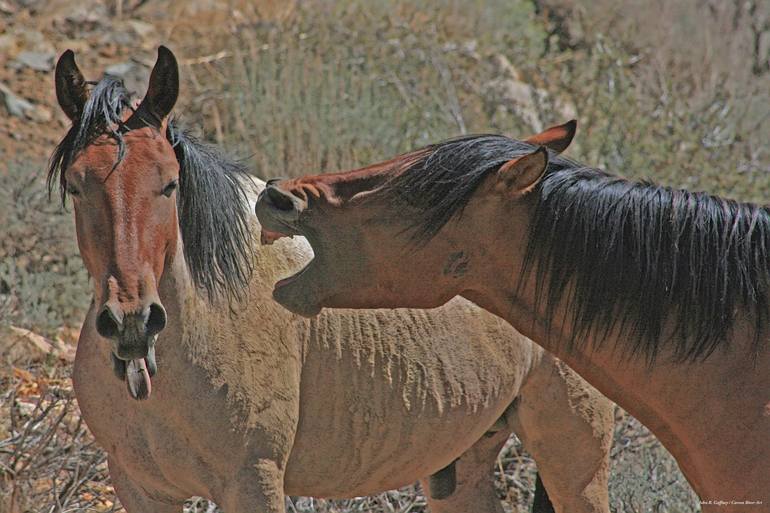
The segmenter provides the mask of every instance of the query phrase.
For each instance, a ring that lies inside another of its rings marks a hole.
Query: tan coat
[[[228,513],[251,511],[283,512],[284,494],[338,497],[372,494],[423,479],[459,458],[457,491],[447,500],[431,501],[433,511],[502,511],[492,485],[492,467],[499,448],[514,428],[537,461],[557,510],[607,512],[608,453],[612,433],[613,405],[561,363],[500,320],[461,298],[435,310],[331,311],[309,321],[290,313],[271,300],[272,283],[302,266],[313,254],[303,238],[285,239],[270,247],[254,247],[255,270],[246,300],[232,309],[212,306],[194,291],[180,247],[161,280],[159,290],[169,320],[157,343],[158,374],[153,378],[153,393],[147,401],[132,400],[110,369],[110,345],[95,333],[93,304],[85,321],[78,348],[73,380],[84,419],[109,456],[110,472],[120,499],[129,513],[180,511],[182,501],[193,494],[212,498]]]

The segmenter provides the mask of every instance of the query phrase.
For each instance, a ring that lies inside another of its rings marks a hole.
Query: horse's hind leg
[[[503,429],[490,435],[483,437],[464,453],[460,457],[455,463],[456,485],[453,492],[448,497],[439,500],[431,497],[429,479],[420,480],[425,493],[431,513],[505,513],[494,489],[493,465],[499,452],[510,434],[509,430]]]
[[[108,458],[109,471],[111,480],[120,501],[127,513],[182,513],[183,501],[162,501],[149,497],[146,492],[134,484],[121,468],[112,458]]]
[[[565,364],[546,353],[539,364],[532,372],[522,387],[518,404],[508,417],[514,430],[537,463],[540,476],[557,513],[609,513],[608,487],[609,459],[614,423],[614,404],[585,382]]]

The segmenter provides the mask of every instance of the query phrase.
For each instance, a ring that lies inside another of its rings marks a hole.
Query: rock
[[[17,9],[14,5],[9,2],[4,0],[0,0],[0,11],[4,14],[15,14],[17,10]]]
[[[122,62],[124,63],[119,63],[108,66],[105,70],[105,73],[122,78],[124,78],[130,73],[134,66],[134,64],[130,62]]]
[[[39,6],[40,3],[41,5],[41,0],[16,0],[22,7],[27,8],[35,8]]]
[[[531,128],[533,132],[540,132],[546,125],[546,121],[553,119],[557,122],[561,123],[577,117],[577,107],[571,102],[563,98],[550,95],[545,89],[536,87],[528,83],[522,78],[523,74],[503,55],[499,54],[493,57],[493,63],[499,77],[487,83],[486,90],[488,100],[494,105],[494,111],[499,111],[516,116]]]
[[[18,54],[16,53],[22,50],[28,53],[34,53],[47,54],[52,61],[56,49],[52,43],[40,31],[30,28],[25,28],[17,27],[3,31],[2,25],[0,25],[0,51],[9,58]],[[8,61],[7,66],[13,69],[20,69],[26,67],[26,64],[17,59]],[[23,55],[21,59],[27,59]],[[52,67],[49,63],[49,69]]]
[[[535,132],[541,131],[543,127],[536,99],[537,92],[527,83],[514,79],[505,77],[496,79],[487,84],[487,97],[499,107],[503,108],[513,115],[517,116]]]
[[[127,23],[137,36],[143,38],[148,36],[157,30],[154,25],[144,22],[137,20],[129,20]]]
[[[23,48],[27,50],[41,52],[54,53],[55,48],[51,42],[46,37],[43,33],[38,30],[30,28],[26,28],[21,31],[16,31],[15,36],[18,37],[23,44]]]
[[[45,52],[24,51],[19,53],[13,62],[20,67],[26,67],[38,71],[47,72],[52,70],[55,56],[55,53]]]
[[[118,46],[132,47],[135,43],[136,37],[132,31],[128,30],[112,30],[103,34],[102,39],[102,43],[107,44],[112,43]]]
[[[4,104],[10,115],[17,117],[25,117],[27,111],[33,109],[34,105],[28,101],[14,94],[12,91],[2,84],[0,84],[0,94],[3,98]]]
[[[0,95],[8,113],[15,117],[28,119],[35,122],[44,123],[49,122],[53,116],[51,110],[41,105],[36,105],[27,100],[16,95],[6,86],[0,83]]]
[[[18,410],[18,413],[21,418],[27,418],[31,416],[34,412],[37,406],[33,403],[21,401],[17,401],[16,406]]]
[[[561,119],[565,121],[578,118],[578,114],[577,107],[574,103],[568,100],[560,98],[556,98],[554,102],[554,108],[559,114]]]
[[[26,117],[33,121],[40,123],[45,123],[50,122],[53,116],[51,110],[41,105],[35,105],[33,104],[31,109],[28,109],[25,113]]]
[[[475,60],[480,60],[481,57],[478,51],[478,43],[475,39],[473,40],[469,40],[462,44],[461,49],[462,53],[466,56],[471,58]]]
[[[104,24],[105,20],[109,20],[109,15],[106,7],[100,3],[82,2],[68,11],[65,19],[77,27],[83,29],[94,29]]]
[[[493,65],[495,66],[497,74],[502,76],[504,78],[517,81],[522,81],[522,75],[518,70],[509,60],[504,54],[497,54],[492,59]]]

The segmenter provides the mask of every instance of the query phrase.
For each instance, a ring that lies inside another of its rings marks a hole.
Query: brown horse
[[[284,241],[270,249],[254,243],[260,228],[251,212],[264,184],[208,146],[198,142],[167,119],[178,93],[178,68],[172,53],[161,47],[145,98],[135,111],[123,83],[107,75],[89,90],[69,51],[60,58],[56,71],[57,97],[73,126],[53,155],[50,177],[73,202],[79,248],[94,283],[94,298],[81,332],[72,380],[84,418],[109,457],[110,474],[121,501],[129,513],[172,513],[192,494],[212,498],[226,511],[284,512],[284,493],[328,497],[364,495],[423,480],[433,512],[461,513],[468,510],[502,513],[491,471],[499,449],[514,428],[534,456],[557,511],[608,512],[607,478],[614,406],[560,362],[490,314],[461,299],[437,311],[338,312],[307,321],[280,308],[269,298],[275,279],[312,258],[305,240]]]
[[[380,307],[435,307],[460,294],[499,316],[569,364],[588,381],[647,425],[671,452],[703,502],[703,511],[770,511],[770,353],[767,322],[770,287],[770,214],[767,209],[703,194],[629,181],[583,166],[558,155],[573,139],[574,121],[519,142],[500,136],[474,136],[443,142],[358,171],[271,182],[255,208],[269,239],[298,233],[308,237],[316,257],[298,276],[277,283],[273,297],[292,311],[311,316],[325,307],[365,308]]]

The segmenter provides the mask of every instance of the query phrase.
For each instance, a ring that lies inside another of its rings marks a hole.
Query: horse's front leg
[[[178,500],[170,499],[163,501],[151,497],[140,487],[133,483],[129,477],[117,463],[112,458],[108,458],[109,471],[111,480],[120,501],[127,513],[181,513],[183,506],[183,500]]]
[[[273,460],[260,459],[243,468],[227,482],[226,489],[223,497],[217,499],[217,503],[221,506],[224,513],[285,513],[284,490],[284,468]]]

